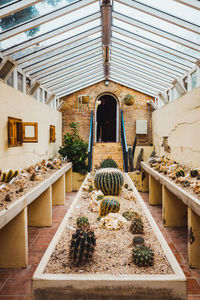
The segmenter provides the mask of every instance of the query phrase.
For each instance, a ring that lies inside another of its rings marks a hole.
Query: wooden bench
[[[52,205],[65,205],[65,192],[72,192],[72,163],[68,163],[48,178],[39,184],[34,188],[14,202],[5,209],[0,212],[0,268],[17,268],[26,267],[28,264],[28,226],[52,226]]]
[[[162,211],[163,225],[166,227],[177,227],[188,226],[188,255],[189,263],[190,267],[195,268],[200,268],[200,201],[193,195],[188,192],[171,180],[166,176],[159,173],[152,168],[146,163],[141,162],[142,172],[145,172],[145,176],[149,178],[149,205],[157,205],[162,204]]]

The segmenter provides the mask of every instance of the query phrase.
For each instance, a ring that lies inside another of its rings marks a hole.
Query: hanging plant
[[[133,105],[135,101],[135,97],[133,95],[127,94],[124,98],[124,103],[128,106],[132,106]]]
[[[82,103],[85,104],[89,102],[89,96],[82,96]]]

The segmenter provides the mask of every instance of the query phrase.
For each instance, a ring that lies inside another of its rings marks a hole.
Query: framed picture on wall
[[[56,140],[55,126],[54,125],[50,125],[50,142],[55,142]]]

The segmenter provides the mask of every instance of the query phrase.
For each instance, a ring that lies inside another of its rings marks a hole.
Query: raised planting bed
[[[154,262],[152,266],[144,267],[139,267],[132,261],[133,237],[139,234],[132,234],[129,230],[132,221],[125,221],[124,226],[117,230],[110,230],[100,227],[102,220],[97,221],[98,213],[90,211],[89,204],[92,193],[82,191],[88,181],[91,181],[90,174],[88,174],[83,184],[44,255],[33,277],[32,288],[33,299],[37,300],[46,299],[85,300],[94,299],[100,300],[161,299],[167,299],[174,300],[187,298],[186,278],[152,217],[142,199],[137,191],[128,174],[124,174],[125,182],[128,186],[128,189],[122,188],[122,192],[119,197],[120,203],[120,214],[127,210],[131,209],[140,214],[144,225],[144,232],[142,235],[145,241],[145,245],[151,248],[154,252]],[[69,258],[69,249],[70,241],[76,225],[76,218],[81,215],[87,216],[92,229],[93,229],[96,237],[96,245],[93,258],[90,262],[79,266],[72,264]]]

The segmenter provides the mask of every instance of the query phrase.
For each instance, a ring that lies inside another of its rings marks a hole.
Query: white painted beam
[[[183,95],[187,92],[183,85],[180,83],[181,82],[177,80],[179,79],[174,79],[172,82],[172,84],[177,91],[180,95]]]
[[[46,100],[45,104],[49,104],[54,98],[55,100],[56,95],[52,93]]]
[[[75,11],[77,11],[77,15],[78,13],[78,9],[85,7],[91,4],[96,2],[96,0],[85,0],[83,1],[77,1],[74,3],[69,4],[61,8],[55,9],[51,12],[43,16],[32,19],[28,22],[26,22],[11,28],[1,33],[0,36],[1,41],[2,41],[16,35],[28,30],[46,23],[55,19],[62,16],[66,15]]]
[[[156,110],[158,108],[156,104],[153,100],[149,100],[148,99],[147,104],[149,104]]]
[[[200,4],[199,0],[175,0],[175,1],[185,5],[191,7],[195,9],[200,10]]]
[[[34,82],[32,86],[31,86],[29,91],[28,92],[29,95],[34,95],[34,94],[39,88],[41,84],[41,83],[37,81],[35,82]]]
[[[164,96],[164,94],[160,92],[159,94],[158,92],[158,97],[162,100],[164,104],[167,104],[168,103],[168,99]]]
[[[5,58],[2,62],[0,66],[0,78],[5,81],[7,80],[10,75],[14,70],[16,67],[16,62],[12,59],[8,57],[9,58]]]

